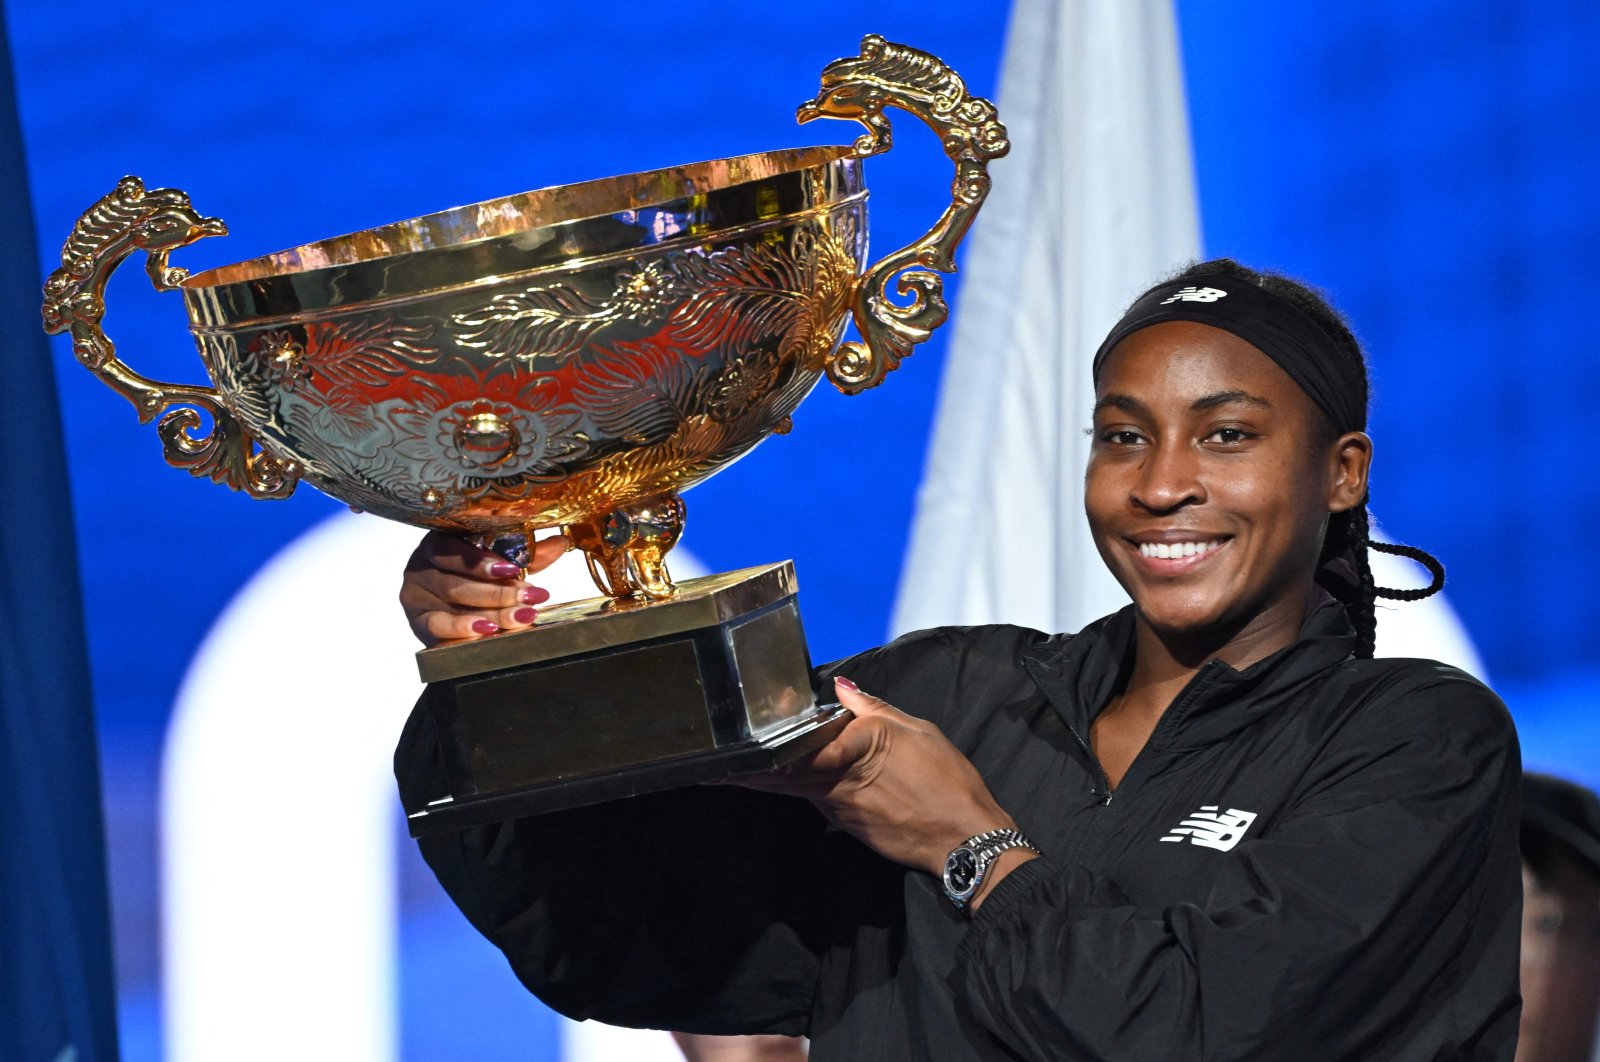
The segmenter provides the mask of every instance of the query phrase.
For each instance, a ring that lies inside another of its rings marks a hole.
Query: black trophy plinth
[[[413,836],[554,811],[773,768],[824,745],[848,722],[849,710],[815,703],[791,563],[784,563],[686,581],[672,600],[646,604],[595,598],[545,610],[534,628],[422,651],[418,657],[426,701],[442,750],[448,789],[404,810]]]

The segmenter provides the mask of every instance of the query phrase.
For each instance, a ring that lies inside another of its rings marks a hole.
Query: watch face
[[[947,861],[945,872],[945,881],[948,889],[958,895],[966,893],[972,887],[978,868],[977,853],[970,848],[962,846],[954,850]]]

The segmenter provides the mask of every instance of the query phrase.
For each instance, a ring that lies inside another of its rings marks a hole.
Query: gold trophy
[[[827,742],[848,713],[815,699],[789,562],[673,583],[665,561],[684,524],[682,492],[790,426],[790,414],[823,375],[846,394],[873,387],[947,318],[942,276],[989,189],[988,163],[1010,147],[993,108],[935,56],[867,35],[858,56],[831,62],[797,119],[850,118],[867,129],[851,146],[779,150],[533,191],[301,246],[193,276],[168,264],[170,252],[227,227],[193,210],[186,194],[127,177],[79,219],[45,288],[46,331],[71,334],[75,356],[156,425],[168,463],[260,498],[286,498],[302,480],[358,510],[515,549],[539,529],[560,527],[584,553],[602,596],[545,610],[533,628],[422,650],[417,659],[444,757],[449,790],[406,801],[413,834],[538,813],[772,767]],[[925,236],[868,267],[863,159],[891,147],[887,106],[911,112],[934,129],[956,170],[950,205]],[[180,290],[211,387],[164,384],[142,376],[123,363],[101,326],[107,277],[138,250],[157,290]],[[862,339],[840,344],[848,315]]]

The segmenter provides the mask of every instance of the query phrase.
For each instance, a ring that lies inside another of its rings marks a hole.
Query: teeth
[[[1194,556],[1214,550],[1222,544],[1222,540],[1210,540],[1206,541],[1190,541],[1175,543],[1140,543],[1139,550],[1143,556],[1158,559],[1177,559]]]

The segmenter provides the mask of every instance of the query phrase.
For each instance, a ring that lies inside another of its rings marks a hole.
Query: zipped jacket
[[[827,824],[807,802],[727,786],[697,787],[422,840],[423,853],[455,901],[534,993],[570,1017],[716,1033],[768,1031],[811,1035],[814,1060],[1106,1059],[1511,1060],[1519,1015],[1520,866],[1517,845],[1519,756],[1508,712],[1491,691],[1465,673],[1428,660],[1357,660],[1344,610],[1331,602],[1312,613],[1296,643],[1242,671],[1213,660],[1179,694],[1113,793],[1087,744],[1092,722],[1124,680],[1133,655],[1131,608],[1068,638],[1007,626],[925,631],[817,671],[819,690],[836,674],[939,727],[973,762],[997,799],[1044,854],[999,881],[971,920],[950,905],[935,877],[891,863]],[[439,769],[430,729],[414,714],[396,756],[401,787],[422,784]]]

